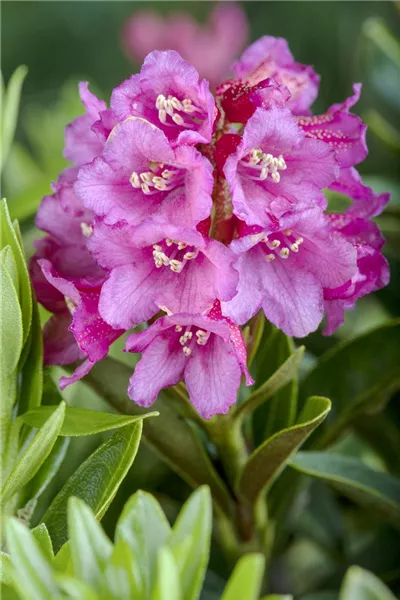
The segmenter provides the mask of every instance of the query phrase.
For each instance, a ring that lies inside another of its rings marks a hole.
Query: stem
[[[209,421],[204,423],[210,439],[215,445],[232,489],[234,490],[237,477],[241,471],[248,458],[248,453],[243,435],[240,427],[235,425],[229,415],[217,415]]]

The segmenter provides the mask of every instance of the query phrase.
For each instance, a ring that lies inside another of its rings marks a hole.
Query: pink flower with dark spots
[[[89,244],[89,248],[96,261],[111,273],[102,288],[99,307],[101,316],[112,326],[128,329],[148,320],[164,308],[173,313],[183,312],[196,314],[209,309],[216,298],[229,301],[236,293],[238,274],[232,265],[236,258],[232,251],[218,241],[203,237],[197,230],[178,227],[162,220],[150,219],[135,227],[123,222],[110,227],[100,222],[96,223]]]
[[[329,108],[327,112],[321,115],[309,116],[302,116],[298,118],[298,123],[305,133],[307,137],[327,143],[330,147],[334,149],[340,166],[343,167],[350,167],[363,161],[366,157],[368,152],[366,144],[366,126],[358,116],[350,113],[349,110],[359,99],[361,88],[361,84],[354,84],[354,95],[350,97],[343,103],[335,104]]]
[[[141,61],[153,50],[162,50],[166,48],[178,51],[182,57],[196,68],[202,77],[206,78],[214,88],[226,77],[230,74],[230,64],[242,50],[248,38],[248,26],[246,16],[239,4],[223,2],[211,10],[206,25],[200,25],[190,15],[183,13],[173,13],[168,17],[162,17],[151,11],[139,11],[135,13],[125,26],[122,33],[122,40],[124,49],[128,57]]]
[[[323,289],[328,287],[333,288],[344,285],[356,273],[356,252],[352,245],[331,228],[321,209],[314,207],[282,217],[277,228],[264,230],[258,227],[244,228],[242,237],[232,241],[231,248],[239,257],[237,265],[240,277],[237,295],[230,301],[223,304],[223,312],[239,324],[245,324],[261,307],[268,319],[287,334],[297,337],[304,337],[317,328],[323,316]]]
[[[79,166],[91,162],[94,158],[102,153],[103,148],[106,137],[104,126],[99,127],[98,123],[102,123],[106,119],[110,120],[109,112],[106,103],[98,98],[88,90],[88,82],[80,82],[79,89],[81,100],[86,110],[86,114],[78,117],[67,126],[65,132],[65,140],[64,157]]]
[[[126,351],[143,353],[130,380],[128,394],[139,405],[148,407],[155,401],[161,389],[177,384],[180,380],[184,380],[192,403],[203,418],[208,419],[215,414],[227,413],[231,405],[235,403],[242,373],[245,375],[247,385],[254,383],[246,369],[245,347],[239,328],[216,309],[211,311],[210,315],[175,314],[160,318],[144,332],[129,336],[126,345]]]
[[[184,61],[178,53],[173,51],[154,51],[147,56],[143,64],[140,74],[133,75],[114,90],[111,99],[111,109],[119,121],[123,121],[131,116],[144,118],[161,129],[170,141],[180,144],[187,144],[206,143],[210,142],[216,115],[215,101],[209,89],[209,83],[204,79],[199,82],[199,76],[195,68]]]
[[[143,119],[131,118],[117,125],[113,130],[105,146],[102,156],[80,169],[75,187],[75,192],[85,206],[99,216],[104,217],[107,223],[115,223],[121,220],[137,223],[149,216],[162,216],[179,225],[191,227],[208,217],[211,213],[212,201],[211,195],[213,184],[212,167],[208,160],[193,147],[184,145],[172,148],[167,138],[161,130]]]
[[[250,225],[270,226],[272,214],[277,217],[298,204],[315,204],[325,206],[325,201],[321,189],[330,185],[339,171],[334,153],[327,145],[320,141],[308,139],[297,125],[296,120],[287,108],[271,108],[270,110],[258,109],[246,124],[241,141],[234,154],[228,156],[223,170],[231,192],[234,214]]]
[[[294,114],[307,114],[318,93],[319,83],[319,77],[314,71],[312,67],[296,62],[288,47],[286,40],[269,36],[264,36],[253,43],[246,49],[238,61],[233,64],[233,71],[238,79],[252,86],[268,78],[273,78],[277,83],[287,87],[291,95],[287,105]]]

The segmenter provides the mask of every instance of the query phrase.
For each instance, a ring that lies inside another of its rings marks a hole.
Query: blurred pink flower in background
[[[238,4],[230,3],[223,3],[214,7],[206,24],[199,24],[189,15],[185,13],[173,13],[168,17],[163,17],[152,11],[139,11],[134,14],[125,26],[122,32],[122,42],[125,53],[130,59],[141,63],[147,54],[156,49],[162,50],[169,49],[177,50],[185,60],[192,64],[199,72],[201,77],[207,78],[213,88],[225,77],[230,74],[230,68],[233,61],[243,49],[248,39],[249,29],[245,13]]]

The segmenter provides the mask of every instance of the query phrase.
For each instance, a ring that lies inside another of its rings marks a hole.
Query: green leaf
[[[144,420],[143,431],[145,439],[155,449],[162,459],[166,462],[190,485],[195,488],[204,484],[209,485],[214,500],[226,514],[231,514],[232,505],[229,493],[224,483],[217,473],[204,449],[198,436],[191,425],[177,413],[171,405],[171,401],[164,393],[160,393],[154,408],[160,412],[160,418]],[[142,415],[145,411],[129,399],[126,392],[127,384],[131,375],[131,370],[128,366],[110,358],[106,358],[101,364],[95,365],[85,379],[92,389],[119,412],[128,415]]]
[[[212,525],[212,504],[209,487],[203,486],[191,495],[183,507],[173,527],[168,543],[174,555],[179,570],[182,593],[185,600],[195,600],[199,597],[206,572],[209,556]],[[184,553],[180,551],[181,545],[187,540]]]
[[[289,427],[295,423],[297,410],[297,397],[298,391],[297,370],[302,358],[303,351],[299,348],[295,357],[291,358],[296,349],[293,340],[266,320],[265,321],[264,332],[256,355],[254,359],[254,363],[251,367],[251,372],[256,382],[257,387],[253,395],[262,403],[253,415],[253,427],[255,442],[257,446],[274,433],[285,427]]]
[[[289,459],[304,442],[314,429],[326,418],[331,406],[330,401],[326,398],[315,396],[308,399],[300,415],[296,425],[278,432],[266,441],[251,454],[239,477],[236,487],[238,492],[242,498],[254,505],[259,495],[264,489],[268,488],[284,468]]]
[[[140,598],[140,589],[137,588],[134,575],[136,567],[136,560],[130,547],[126,541],[121,537],[114,546],[112,554],[104,571],[104,577],[107,587],[108,597],[118,600],[122,598]]]
[[[69,438],[63,438],[59,437],[56,441],[49,455],[41,466],[39,470],[26,487],[24,491],[24,501],[32,500],[37,501],[37,500],[45,490],[57,473],[65,457],[70,442]]]
[[[31,532],[20,522],[16,519],[12,518],[7,521],[6,528],[7,542],[10,552],[13,567],[16,573],[16,577],[23,588],[30,593],[25,595],[32,600],[50,600],[57,596],[57,588],[53,576],[51,567],[34,538]]]
[[[70,498],[68,505],[68,524],[72,559],[75,575],[86,584],[100,592],[102,587],[102,572],[107,564],[112,552],[112,544],[98,523],[92,511],[83,501],[76,498]]]
[[[55,553],[65,543],[68,537],[67,526],[67,505],[69,497],[75,496],[85,501],[93,511],[97,519],[101,519],[114,497],[120,485],[130,468],[136,455],[142,431],[142,422],[140,421],[118,430],[91,455],[80,466],[67,481],[46,512],[42,520],[46,524],[53,542]]]
[[[1,242],[1,248],[9,244],[12,249],[13,255],[17,266],[20,285],[20,292],[17,297],[21,306],[23,330],[23,344],[27,340],[30,329],[32,314],[32,294],[30,280],[23,249],[20,243],[18,235],[11,221],[6,201],[4,198],[0,203]]]
[[[21,92],[23,83],[28,71],[27,66],[21,65],[13,73],[8,83],[2,104],[1,127],[2,132],[1,141],[1,156],[2,164],[4,164],[12,144],[14,137],[18,116]]]
[[[0,271],[0,303],[1,307],[0,332],[1,354],[1,364],[2,378],[11,375],[16,369],[21,353],[23,345],[23,338],[22,315],[17,293],[10,275],[6,269],[2,268]]]
[[[149,597],[153,585],[159,548],[164,545],[170,534],[170,526],[158,502],[152,495],[142,491],[137,491],[126,504],[116,526],[116,541],[123,540],[128,543],[135,558],[135,565],[134,578],[136,587],[144,598]]]
[[[325,481],[343,494],[362,506],[373,510],[382,517],[388,520],[394,525],[400,528],[400,481],[386,473],[376,471],[355,459],[342,455],[325,452],[299,452],[290,462],[291,467],[303,473]]]
[[[343,582],[339,597],[339,600],[397,600],[389,588],[372,573],[357,566],[351,566],[347,572]]]
[[[6,269],[10,277],[18,296],[19,294],[19,279],[17,267],[13,254],[11,246],[8,245],[1,249],[0,257],[2,268]]]
[[[95,411],[77,407],[67,407],[63,424],[60,433],[61,436],[85,436],[95,434],[113,429],[117,429],[134,423],[147,417],[158,416],[157,412],[146,413],[141,415],[131,416],[123,416],[105,412]],[[22,415],[21,419],[30,426],[38,428],[56,411],[56,406],[43,406]]]
[[[50,536],[46,527],[43,523],[38,525],[38,526],[31,530],[32,535],[41,549],[46,558],[52,561],[54,557],[52,545]]]
[[[75,598],[78,600],[100,600],[100,596],[86,584],[76,578],[70,576],[62,575],[57,575],[56,580],[62,590],[68,594],[67,599]]]
[[[265,562],[264,556],[260,554],[247,554],[238,561],[222,595],[221,600],[254,600],[258,600],[263,577]]]
[[[157,572],[155,582],[155,586],[150,600],[172,600],[170,599],[179,600],[186,599],[186,596],[182,595],[180,584],[178,567],[177,566],[173,554],[169,548],[165,547],[159,550],[157,565]]]
[[[60,431],[63,422],[66,404],[62,402],[39,430],[14,467],[4,485],[2,490],[3,502],[8,500],[33,478],[50,453],[55,443]]]
[[[41,404],[43,387],[43,346],[42,333],[38,306],[35,299],[32,308],[32,319],[28,342],[30,342],[29,352],[22,368],[20,385],[18,409],[19,413],[35,408]]]
[[[260,599],[262,600],[293,600],[293,596],[291,595],[287,595],[274,594],[266,596],[265,596]],[[306,600],[304,599],[302,598],[302,600]]]
[[[252,412],[294,379],[298,373],[299,366],[303,357],[304,351],[304,345],[295,351],[256,391],[251,394],[247,401],[238,406],[233,412],[233,419],[241,419],[248,414]]]
[[[400,321],[396,320],[356,338],[336,346],[321,357],[316,367],[308,375],[303,382],[300,389],[302,399],[316,393],[329,397],[333,406],[332,417],[326,427],[322,427],[318,433],[316,445],[320,448],[329,444],[354,417],[361,413],[378,411],[388,399],[391,393],[400,386],[400,375],[398,366],[400,362],[400,346],[398,342],[400,331]]]
[[[0,581],[2,584],[11,585],[12,583],[12,563],[9,555],[3,552],[0,552]]]

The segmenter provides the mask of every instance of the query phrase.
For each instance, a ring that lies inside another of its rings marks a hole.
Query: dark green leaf
[[[326,398],[314,396],[308,399],[299,417],[297,424],[292,427],[280,431],[267,440],[253,452],[239,477],[237,484],[237,490],[241,497],[253,504],[264,489],[268,488],[284,468],[288,460],[304,442],[311,433],[326,417],[330,409],[330,401]]]
[[[259,596],[264,570],[265,560],[263,555],[259,554],[247,554],[238,561],[222,595],[221,600],[253,600],[257,600]]]
[[[67,481],[46,512],[43,518],[52,539],[56,553],[68,538],[67,527],[67,505],[69,497],[75,496],[85,501],[93,511],[97,519],[101,519],[114,497],[121,483],[125,477],[136,455],[142,430],[142,423],[140,421],[118,430],[91,455],[75,472]]]
[[[135,560],[135,570],[134,574],[135,586],[141,596],[145,598],[149,597],[155,577],[157,556],[160,547],[164,545],[170,534],[170,528],[167,520],[160,506],[155,498],[146,492],[138,491],[126,504],[116,526],[116,541],[125,540],[131,549]]]
[[[123,416],[105,412],[95,411],[77,407],[67,407],[63,424],[59,435],[68,437],[79,436],[85,436],[95,434],[113,429],[117,429],[134,423],[147,417],[158,416],[158,412],[145,413],[140,415],[130,416]],[[21,418],[25,423],[33,427],[39,428],[56,410],[56,406],[43,406],[22,415]]]
[[[387,401],[393,391],[400,386],[400,346],[399,342],[400,322],[397,320],[363,335],[357,338],[336,346],[321,357],[316,367],[307,376],[301,386],[300,390],[302,399],[316,393],[329,397],[332,401],[333,410],[329,423],[318,432],[317,441],[318,447],[326,446],[358,413],[379,410],[383,402]]]
[[[374,509],[376,513],[387,519],[396,526],[400,528],[400,481],[387,473],[375,471],[358,460],[342,455],[325,452],[300,452],[290,461],[290,466],[303,473],[325,481],[357,503],[368,508]]]
[[[68,505],[68,525],[71,551],[74,573],[77,577],[91,587],[101,592],[102,584],[102,572],[107,564],[112,552],[112,544],[101,528],[90,508],[81,500],[77,498],[70,498]]]
[[[143,430],[146,441],[151,444],[161,457],[165,461],[187,482],[194,487],[205,484],[210,487],[214,501],[227,513],[231,513],[231,499],[225,485],[215,470],[200,441],[190,424],[175,411],[169,400],[162,392],[153,407],[161,413],[159,419],[149,419],[144,421]],[[142,415],[145,411],[129,399],[126,391],[129,379],[132,373],[129,367],[111,358],[107,358],[93,368],[85,380],[97,394],[111,404],[118,412],[128,415]]]
[[[61,429],[65,412],[65,404],[63,401],[48,419],[44,423],[17,462],[6,481],[2,490],[2,501],[5,502],[8,500],[33,478],[50,453],[55,443]]]
[[[41,404],[43,385],[43,347],[42,334],[38,306],[34,298],[32,310],[32,319],[28,342],[30,343],[29,352],[22,368],[20,385],[18,411],[21,413],[37,407]]]

